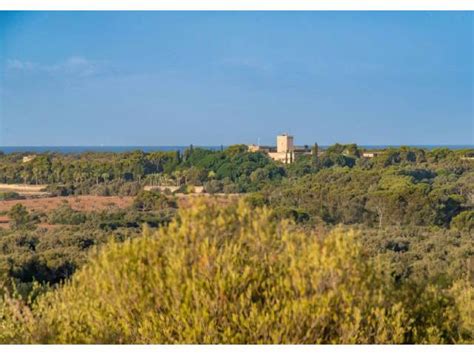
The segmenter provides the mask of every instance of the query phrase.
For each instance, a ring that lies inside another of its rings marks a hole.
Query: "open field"
[[[133,197],[125,196],[97,196],[85,195],[83,196],[51,197],[43,197],[14,200],[4,201],[0,201],[0,213],[9,211],[12,206],[18,203],[22,204],[31,212],[48,212],[55,209],[64,203],[68,203],[70,207],[76,210],[87,212],[104,210],[110,208],[125,208],[130,206],[133,200]],[[8,216],[0,216],[0,228],[8,228],[9,220]],[[49,225],[40,224],[39,226],[49,228]]]
[[[85,195],[81,196],[51,197],[34,198],[18,200],[0,201],[0,212],[9,210],[15,204],[20,203],[32,212],[48,212],[58,207],[64,203],[68,203],[73,209],[83,211],[100,211],[111,207],[124,208],[129,206],[133,200],[133,197],[125,196],[98,196]]]
[[[72,209],[85,212],[100,211],[111,208],[126,208],[131,206],[133,201],[134,197],[130,196],[103,196],[81,195],[79,196],[53,197],[39,197],[4,201],[0,201],[0,213],[8,212],[15,204],[19,203],[23,205],[31,212],[42,212],[46,213],[55,209],[66,202]],[[192,201],[198,198],[209,198],[221,205],[225,206],[239,198],[240,194],[218,194],[212,195],[204,193],[197,193],[193,194],[176,194],[179,207],[184,208],[190,207]],[[0,216],[0,227],[7,227],[9,222],[9,217],[5,215]],[[49,227],[49,226],[39,224],[40,226]]]
[[[134,197],[130,196],[104,196],[81,195],[77,196],[53,197],[43,197],[4,201],[0,201],[0,212],[8,211],[15,204],[20,203],[26,207],[30,212],[47,212],[55,209],[64,203],[68,203],[72,209],[86,212],[95,211],[99,211],[113,207],[118,208],[128,208],[132,203]],[[204,193],[198,193],[194,194],[177,194],[176,196],[180,207],[189,207],[190,202],[197,198],[209,198],[225,205],[239,198],[240,194],[218,194],[212,195]]]

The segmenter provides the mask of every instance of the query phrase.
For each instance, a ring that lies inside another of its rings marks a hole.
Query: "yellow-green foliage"
[[[144,237],[119,244],[111,244],[62,287],[39,298],[32,310],[33,317],[15,316],[7,304],[0,305],[0,330],[6,329],[11,336],[0,337],[3,342],[78,343],[348,343],[459,342],[472,340],[472,319],[464,313],[473,305],[469,285],[456,284],[455,295],[428,287],[424,292],[394,285],[379,266],[364,255],[355,235],[338,229],[323,237],[302,232],[290,223],[275,221],[270,211],[265,209],[252,209],[243,203],[225,208],[200,201],[191,208],[181,210],[176,221],[152,234],[146,231]]]
[[[0,344],[28,342],[31,338],[31,329],[28,328],[36,324],[30,309],[20,298],[19,294],[15,291],[13,296],[7,293],[0,293]],[[36,291],[36,284],[32,286],[35,288],[31,294],[32,296]]]

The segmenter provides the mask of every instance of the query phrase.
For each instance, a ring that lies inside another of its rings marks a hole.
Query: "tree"
[[[29,213],[27,209],[22,204],[18,203],[11,207],[11,208],[9,212],[8,211],[8,215],[11,221],[10,222],[12,228],[16,229],[28,227],[31,221]]]
[[[181,162],[181,154],[179,150],[176,150],[175,152],[174,159],[176,163],[176,164],[180,164]]]
[[[215,179],[216,178],[216,174],[215,172],[211,170],[212,171],[209,171],[208,175],[208,179],[211,180]]]
[[[316,141],[312,147],[312,148],[311,152],[313,157],[318,157],[319,151],[319,147]]]
[[[141,211],[153,211],[171,208],[177,208],[176,201],[172,198],[158,192],[152,191],[141,191],[135,198],[133,202],[133,206],[136,210]]]
[[[232,145],[226,148],[225,151],[226,154],[231,157],[247,152],[248,148],[246,145],[240,144],[236,144],[238,145]]]
[[[192,167],[184,171],[184,175],[186,180],[186,184],[198,185],[202,185],[207,179],[208,175],[208,173],[205,169],[192,166]]]
[[[360,152],[358,146],[355,144],[348,144],[346,145],[343,153],[350,156],[358,158],[360,157]]]
[[[204,184],[204,188],[206,192],[212,194],[222,192],[223,186],[222,182],[220,181],[214,180],[210,180]]]
[[[51,160],[49,156],[47,155],[43,155],[36,157],[32,162],[32,170],[35,181],[36,184],[41,183],[39,182],[43,183],[47,182],[51,174]]]
[[[266,169],[262,168],[258,168],[250,174],[250,179],[252,182],[257,184],[258,183],[262,182],[268,178],[268,173]]]
[[[312,154],[311,158],[312,168],[314,169],[318,169],[320,164],[319,157],[319,147],[317,143],[315,142],[311,150],[311,154]]]

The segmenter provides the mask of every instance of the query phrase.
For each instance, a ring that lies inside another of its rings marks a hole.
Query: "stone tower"
[[[281,153],[292,152],[293,152],[294,148],[293,141],[293,136],[291,136],[287,134],[277,135],[277,152]]]

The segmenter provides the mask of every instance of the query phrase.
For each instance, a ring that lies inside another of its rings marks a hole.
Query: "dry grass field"
[[[0,201],[0,213],[9,211],[12,206],[18,203],[23,205],[31,212],[48,212],[55,209],[64,203],[68,203],[70,207],[76,210],[87,212],[94,211],[99,211],[111,208],[125,208],[130,206],[133,200],[133,197],[125,196],[98,196],[85,195],[81,196],[53,197],[40,197],[14,200],[4,201]],[[8,216],[4,215],[0,217],[0,228],[8,228],[9,224],[9,220]],[[40,227],[51,227],[50,225],[40,224]]]
[[[54,197],[31,198],[27,199],[3,201],[0,202],[0,212],[9,210],[15,204],[20,203],[26,207],[30,212],[48,212],[58,207],[64,203],[68,203],[72,209],[83,211],[98,211],[113,207],[122,208],[130,206],[133,200],[133,197],[125,196],[99,196],[84,195],[80,196]]]
[[[0,201],[0,212],[7,211],[15,204],[20,203],[26,207],[30,212],[47,212],[55,209],[64,203],[68,203],[71,208],[76,210],[88,212],[93,211],[99,211],[113,207],[118,208],[127,208],[132,204],[134,197],[128,196],[103,196],[81,195],[79,196],[53,197],[40,197],[14,200]],[[179,206],[184,208],[189,207],[193,200],[200,198],[208,198],[225,205],[237,200],[240,194],[217,194],[213,195],[200,193],[202,194],[176,194]]]
[[[113,208],[119,208],[119,209],[131,207],[134,197],[130,196],[98,196],[88,195],[57,197],[40,197],[31,195],[26,198],[14,200],[0,201],[0,213],[5,213],[9,211],[11,207],[18,203],[22,204],[31,212],[42,212],[46,213],[57,208],[66,202],[72,209],[85,212],[100,211]],[[204,193],[197,193],[193,194],[175,194],[180,208],[187,208],[191,206],[193,201],[200,198],[206,198],[225,206],[235,201],[239,198],[240,194],[218,194],[212,195]],[[8,216],[4,215],[0,217],[0,228],[8,227],[9,220]],[[50,227],[44,225],[42,227]]]

